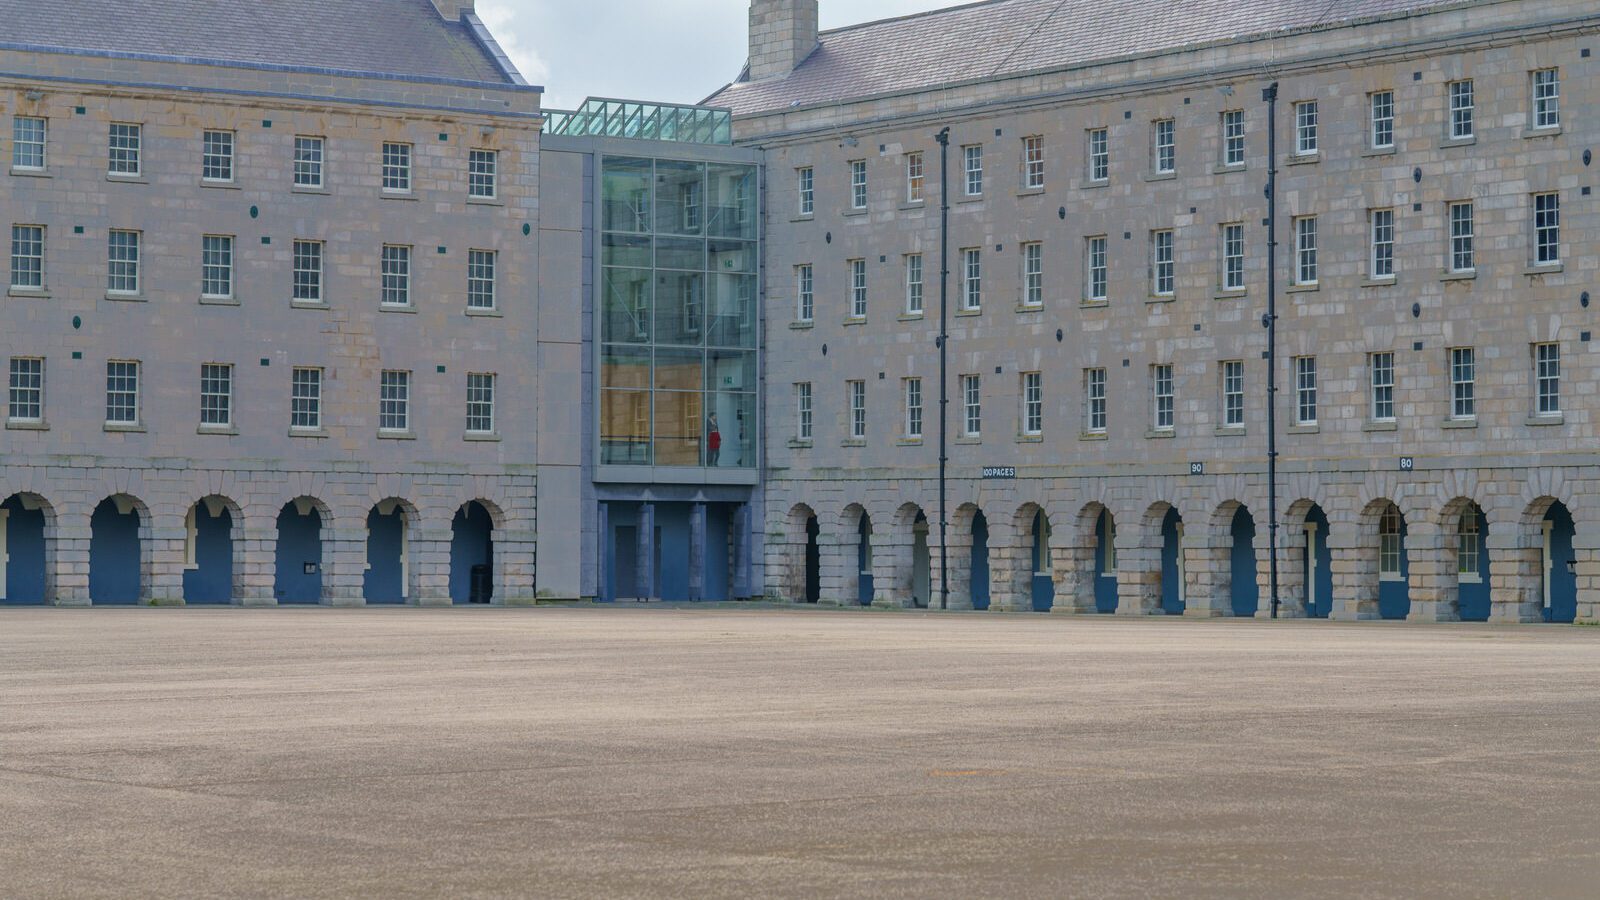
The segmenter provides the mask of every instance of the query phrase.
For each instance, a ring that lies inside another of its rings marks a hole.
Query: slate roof
[[[1072,67],[1114,58],[1175,50],[1184,46],[1246,38],[1286,29],[1301,29],[1457,3],[1461,0],[991,0],[979,3],[822,32],[817,50],[790,76],[758,82],[737,82],[717,92],[705,103],[732,108],[737,116],[806,105],[842,101],[1042,70]]]
[[[509,84],[518,80],[504,72],[473,34],[471,23],[445,21],[428,0],[0,0],[0,46],[40,46],[54,49],[203,59],[247,64],[346,70],[404,76]]]

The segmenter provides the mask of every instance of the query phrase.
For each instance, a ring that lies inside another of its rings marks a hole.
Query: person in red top
[[[722,441],[716,416],[713,412],[709,417],[707,426],[708,430],[707,449],[707,467],[716,467],[718,463]]]

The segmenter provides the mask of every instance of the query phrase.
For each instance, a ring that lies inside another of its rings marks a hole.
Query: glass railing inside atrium
[[[546,110],[545,133],[573,137],[609,137],[691,143],[731,145],[731,110],[699,106],[678,105],[591,98],[576,111]]]

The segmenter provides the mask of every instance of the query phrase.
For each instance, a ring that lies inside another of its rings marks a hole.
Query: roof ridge
[[[1018,2],[1018,0],[977,0],[971,2],[892,17],[847,25],[818,32],[819,39],[824,36],[917,19],[937,16],[978,7]]]

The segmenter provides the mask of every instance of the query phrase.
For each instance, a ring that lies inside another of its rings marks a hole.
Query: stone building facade
[[[246,4],[181,3],[236,43],[193,47],[178,3],[140,2],[109,15],[59,16],[45,4],[5,1],[0,10],[17,42],[0,44],[1,206],[11,238],[11,272],[0,337],[10,388],[0,451],[1,596],[9,603],[370,603],[530,602],[540,593],[577,596],[577,563],[539,562],[535,532],[549,489],[558,511],[574,463],[543,436],[568,434],[573,403],[541,404],[540,356],[576,339],[558,330],[547,348],[538,286],[540,89],[525,84],[464,1],[386,3],[381,17],[360,0],[313,4],[320,23],[257,20]],[[154,24],[148,29],[119,29],[128,14]]]
[[[1282,615],[1520,622],[1600,619],[1600,456],[1596,447],[1595,257],[1600,15],[1582,0],[1378,0],[1357,4],[1250,2],[1190,11],[1188,4],[991,2],[802,37],[796,65],[772,71],[815,12],[815,0],[755,3],[750,70],[707,102],[733,108],[737,141],[767,153],[765,548],[768,596],[797,601],[1206,616],[1269,614],[1268,402],[1277,404],[1279,592]],[[940,564],[941,130],[948,135],[948,567]],[[1268,285],[1277,290],[1277,395],[1268,395]],[[1277,85],[1276,159],[1269,157],[1268,86]],[[1277,168],[1277,230],[1268,231],[1265,187]]]

